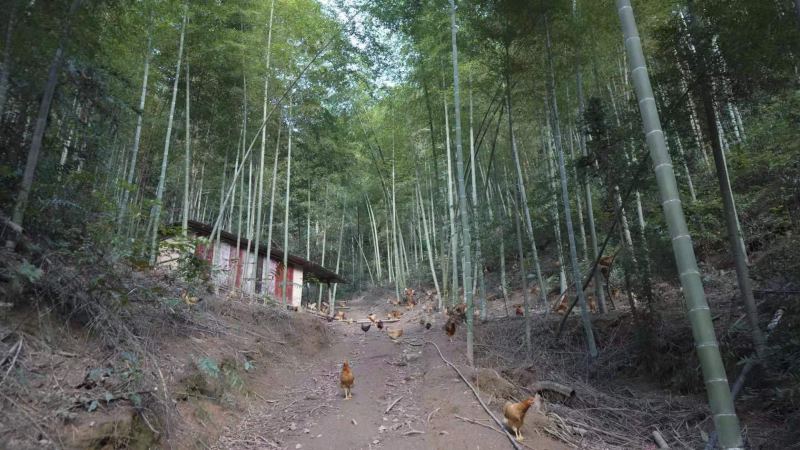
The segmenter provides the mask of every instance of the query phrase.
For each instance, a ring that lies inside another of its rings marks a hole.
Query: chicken
[[[594,294],[588,294],[586,297],[587,303],[589,308],[591,312],[596,313],[597,313],[598,309],[597,302],[596,298]]]
[[[354,376],[350,367],[347,360],[345,360],[342,369],[340,377],[340,387],[344,390],[345,400],[352,398],[351,390],[354,383]]]
[[[432,317],[428,314],[424,314],[420,316],[419,322],[421,326],[425,327],[426,330],[429,330],[432,326],[434,321]]]
[[[391,319],[399,319],[402,315],[403,314],[401,311],[397,310],[392,310],[388,315],[390,320]]]
[[[361,327],[362,331],[365,333],[365,337],[371,326],[371,322],[364,322],[366,323],[361,323]]]
[[[414,305],[415,303],[414,297],[415,293],[414,289],[408,288],[404,289],[404,294],[406,298],[406,303],[409,305]]]
[[[395,329],[387,329],[387,333],[391,339],[396,341],[398,339],[403,335],[403,329],[401,328],[397,328]]]
[[[518,403],[514,403],[509,401],[505,403],[503,410],[504,418],[504,422],[515,434],[517,441],[521,441],[524,439],[522,435],[521,430],[524,422],[524,418],[528,410],[532,406],[534,406],[535,410],[540,412],[541,404],[541,396],[537,393],[534,397],[530,397],[523,401]]]
[[[450,319],[459,320],[466,322],[466,303],[461,303],[457,305],[446,309],[446,312]]]
[[[560,300],[555,310],[558,314],[564,314],[569,308],[570,303],[570,299],[565,291],[560,298]],[[596,313],[598,310],[596,298],[593,294],[586,294],[585,298],[590,311]]]
[[[516,305],[515,312],[516,315],[519,316],[524,316],[524,311],[521,305]]]
[[[445,325],[445,331],[448,336],[451,343],[452,339],[456,331],[456,326],[457,320],[452,317],[450,318],[449,318]]]
[[[555,311],[559,314],[565,314],[569,307],[569,299],[566,290],[559,298],[557,305],[556,303]]]
[[[378,320],[376,325],[379,330],[382,330],[384,327],[383,321],[382,320]]]
[[[338,311],[335,315],[335,319],[338,320],[343,320],[345,319],[345,315],[344,311]]]
[[[368,315],[368,319],[373,323],[375,323],[377,319],[377,316],[373,313],[372,313]]]

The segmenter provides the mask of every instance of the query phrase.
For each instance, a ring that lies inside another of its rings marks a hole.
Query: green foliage
[[[213,359],[209,357],[201,357],[196,359],[195,363],[198,369],[204,374],[214,379],[220,379],[221,371],[217,362]]]

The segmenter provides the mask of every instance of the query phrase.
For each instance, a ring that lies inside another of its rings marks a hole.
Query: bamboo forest
[[[800,449],[800,0],[0,0],[0,449]]]

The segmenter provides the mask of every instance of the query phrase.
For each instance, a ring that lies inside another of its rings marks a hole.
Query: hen
[[[521,430],[524,422],[524,418],[529,408],[533,405],[536,411],[540,411],[541,403],[541,396],[537,393],[534,397],[530,397],[518,403],[514,403],[509,401],[505,403],[503,410],[504,416],[504,422],[515,434],[516,440],[521,441],[524,439],[522,435]]]
[[[354,376],[351,370],[347,360],[345,360],[342,369],[340,377],[340,385],[343,390],[345,395],[345,399],[349,399],[352,398],[351,389],[354,383]]]
[[[445,330],[451,342],[454,335],[456,331],[456,320],[452,317],[446,322],[445,326]]]
[[[379,330],[382,330],[384,327],[383,321],[382,320],[378,320],[376,325]]]
[[[516,307],[515,314],[518,316],[524,316],[524,312],[521,305],[517,305]]]

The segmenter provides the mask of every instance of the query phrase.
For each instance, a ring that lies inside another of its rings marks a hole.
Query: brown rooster
[[[450,342],[452,342],[454,334],[455,334],[456,330],[456,321],[455,319],[451,317],[446,323],[444,328],[449,338]]]
[[[340,377],[340,385],[344,392],[346,400],[352,398],[351,390],[354,383],[354,376],[351,370],[347,360],[345,360],[342,369]]]
[[[383,330],[384,326],[383,322],[382,320],[378,320],[376,325],[379,330]]]
[[[521,432],[525,416],[529,408],[532,406],[538,411],[540,411],[541,403],[541,396],[537,393],[534,397],[530,397],[518,403],[514,403],[509,401],[505,403],[503,410],[504,416],[504,422],[515,434],[516,440],[521,441],[524,439]]]

